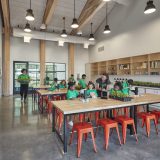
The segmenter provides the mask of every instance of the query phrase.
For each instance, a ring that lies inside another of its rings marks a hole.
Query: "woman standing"
[[[31,80],[28,74],[27,73],[27,69],[22,69],[21,71],[22,75],[21,73],[18,77],[18,81],[20,84],[20,90],[21,100],[22,102],[24,98],[24,102],[26,102],[26,100],[28,92],[28,88],[30,80]]]
[[[109,79],[109,78],[108,74],[103,74],[101,77],[96,80],[96,86],[97,92],[99,97],[103,96],[107,96],[107,92],[106,92],[108,88],[108,85],[112,84],[111,83]]]

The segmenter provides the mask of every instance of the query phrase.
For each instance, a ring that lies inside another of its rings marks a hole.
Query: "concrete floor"
[[[73,160],[77,159],[76,156],[76,145],[75,143],[68,147],[68,153],[64,155],[61,153],[62,146],[55,135],[51,131],[51,124],[49,120],[47,120],[47,116],[38,114],[37,107],[32,104],[32,100],[30,97],[27,104],[21,104],[20,98],[16,97],[6,97],[0,99],[0,160]],[[117,136],[114,131],[111,137],[109,147],[106,152],[103,148],[103,137],[102,130],[100,131],[96,140],[97,147],[98,153],[94,153],[92,148],[92,144],[90,140],[83,142],[81,157],[78,159],[87,160],[160,160],[160,136],[156,135],[152,124],[151,138],[147,138],[145,135],[145,130],[138,127],[138,135],[139,141],[137,145],[134,137],[127,134],[127,140],[126,144],[120,147],[118,143]]]

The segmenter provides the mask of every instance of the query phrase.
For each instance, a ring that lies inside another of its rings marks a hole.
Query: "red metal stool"
[[[115,108],[113,111],[114,118],[115,116],[115,121],[116,121],[122,125],[122,132],[123,140],[123,144],[125,144],[126,140],[126,135],[127,127],[128,125],[132,125],[134,132],[137,143],[138,141],[138,140],[135,127],[134,119],[129,117],[128,116],[128,108],[124,108],[124,113],[126,114],[118,116],[117,115]]]
[[[157,122],[156,115],[151,113],[141,112],[139,113],[137,113],[137,117],[141,119],[142,119],[142,128],[143,128],[145,124],[146,127],[146,129],[147,137],[151,136],[150,135],[150,127],[151,129],[150,121],[153,120],[154,122],[156,132],[158,135],[158,131]]]
[[[76,130],[78,138],[77,141],[78,141],[77,144],[77,157],[80,157],[82,142],[83,134],[85,134],[85,141],[87,138],[87,134],[90,133],[91,133],[93,143],[94,151],[97,152],[95,141],[94,135],[93,128],[91,124],[86,122],[78,122],[77,124],[76,122],[73,126],[71,135],[69,144],[71,144],[73,139],[74,133]]]
[[[156,116],[156,120],[157,124],[158,124],[160,117],[160,111],[156,110],[154,110],[150,112]]]
[[[99,119],[97,122],[97,129],[96,134],[98,130],[98,126],[102,126],[104,129],[104,133],[105,145],[104,146],[107,151],[109,141],[110,129],[111,129],[115,128],[117,132],[118,137],[120,145],[121,145],[121,141],[119,133],[118,124],[116,121],[106,118],[102,119]]]

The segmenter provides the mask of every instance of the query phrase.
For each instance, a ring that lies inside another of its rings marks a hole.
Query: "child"
[[[114,89],[113,87],[110,91],[111,96],[112,94],[112,93],[116,91],[116,93],[123,93],[123,87],[121,83],[122,82],[116,82],[114,85]]]
[[[57,78],[54,78],[54,81],[49,85],[52,86],[48,89],[51,91],[53,91],[58,88],[58,82],[57,84],[58,80]]]
[[[87,86],[85,79],[86,79],[86,75],[84,74],[83,74],[81,79],[78,81],[80,82],[78,82],[81,88],[81,89],[85,89]]]
[[[93,82],[89,82],[88,85],[87,96],[92,98],[96,98],[98,96],[97,91],[95,88],[95,84],[94,86]]]
[[[19,75],[17,80],[20,84],[20,90],[21,100],[22,102],[24,97],[24,103],[26,103],[26,99],[27,97],[29,84],[30,80],[31,80],[29,75],[27,73],[27,69],[22,69],[21,72],[22,74]]]
[[[75,84],[73,83],[69,83],[68,85],[67,98],[68,100],[77,98],[79,94],[77,90],[75,90]]]
[[[59,85],[59,89],[62,89],[67,88],[66,83],[66,81],[64,80],[62,80]]]

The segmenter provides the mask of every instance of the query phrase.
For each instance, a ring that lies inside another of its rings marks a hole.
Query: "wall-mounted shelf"
[[[90,72],[91,78],[95,76],[100,75],[104,73],[108,73],[110,75],[160,75],[160,53],[151,53],[153,54],[149,54],[143,55],[130,57],[117,59],[105,61],[90,63]]]

